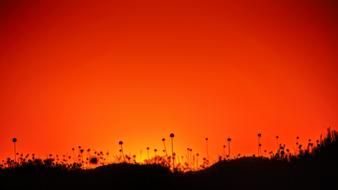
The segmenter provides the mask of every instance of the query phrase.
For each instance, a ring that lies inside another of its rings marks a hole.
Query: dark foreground
[[[310,153],[304,153],[296,157],[288,158],[278,157],[267,159],[250,157],[227,161],[221,161],[206,169],[197,172],[183,173],[178,172],[172,173],[168,168],[156,165],[116,164],[100,167],[90,170],[82,170],[78,169],[70,170],[60,166],[46,164],[43,162],[37,162],[26,164],[13,168],[0,169],[0,190],[15,189],[32,189],[37,190],[42,189],[46,190],[51,189],[80,189],[84,190],[105,189],[168,189],[172,190],[177,189],[202,189],[206,190],[213,189],[248,189],[252,190],[277,189],[290,190],[294,189],[305,190],[329,189],[338,190],[338,145],[337,140],[338,134],[335,132],[328,137],[315,149]]]

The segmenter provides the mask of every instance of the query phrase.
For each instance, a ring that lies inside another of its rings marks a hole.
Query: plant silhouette
[[[230,147],[232,139],[229,137],[228,139],[227,137],[228,147],[228,153],[227,157],[230,157],[231,153],[230,155],[231,152],[231,148],[230,150],[231,145]]]
[[[118,143],[120,146],[120,151],[122,155],[123,160],[125,163],[126,159],[124,154],[123,145],[123,141],[120,140]]]
[[[174,146],[174,137],[175,137],[174,133],[170,133],[171,145],[171,154],[172,152],[171,157],[172,163],[172,167],[175,168],[175,161]]]
[[[173,148],[173,141],[174,135],[170,135],[172,142],[171,160],[156,153],[158,149],[154,149],[155,156],[146,163],[138,163],[135,155],[125,154],[122,140],[118,142],[121,152],[124,156],[123,163],[117,161],[109,164],[104,162],[109,153],[79,146],[79,157],[83,156],[84,150],[89,154],[85,161],[89,165],[84,167],[84,161],[74,162],[72,156],[53,154],[48,154],[47,159],[38,159],[35,154],[14,153],[19,156],[13,160],[9,158],[1,162],[0,173],[1,189],[54,189],[85,189],[166,189],[170,190],[181,189],[231,189],[251,189],[264,190],[273,189],[282,190],[286,189],[295,190],[303,189],[308,190],[326,189],[331,190],[338,189],[336,181],[338,177],[338,132],[328,129],[326,137],[317,140],[307,139],[308,147],[303,149],[301,145],[297,140],[299,153],[294,155],[285,144],[280,144],[277,152],[265,150],[262,152],[271,156],[250,157],[237,154],[229,159],[222,159],[209,166],[207,158],[203,158],[203,163],[199,162],[199,153],[193,153],[192,148],[187,148],[187,158],[184,165],[182,156],[176,155]],[[229,136],[227,146],[223,145],[223,150],[228,149],[228,158],[231,154],[230,147],[232,140]],[[173,159],[177,157],[177,163],[173,165]],[[12,138],[12,142],[16,143],[17,139]]]
[[[258,154],[256,155],[261,156],[261,145],[262,147],[261,140],[262,134],[260,133],[257,134],[258,140],[258,153],[257,151]]]

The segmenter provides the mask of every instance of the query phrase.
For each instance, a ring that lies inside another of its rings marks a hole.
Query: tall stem
[[[174,149],[173,142],[173,138],[171,138],[171,145],[172,153],[172,157],[173,169],[174,169],[175,164],[174,161],[175,163],[174,154]]]
[[[260,137],[258,137],[258,158],[260,155]]]
[[[16,143],[14,141],[14,160],[16,164]]]
[[[209,156],[208,145],[208,140],[206,140],[206,155],[208,160],[209,160]]]
[[[230,158],[230,140],[228,143],[228,155]]]
[[[167,153],[165,141],[163,141],[164,150],[167,157]]]

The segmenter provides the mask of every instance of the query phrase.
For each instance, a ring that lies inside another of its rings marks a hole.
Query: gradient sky
[[[336,128],[338,112],[338,1],[315,0],[237,1],[190,0],[140,1],[82,1],[78,0],[30,1],[4,0],[0,2],[0,159],[12,155],[12,145],[10,139],[14,136],[18,138],[18,152],[34,152],[44,157],[47,153],[66,153],[76,145],[117,152],[119,140],[124,140],[126,153],[138,153],[146,147],[162,149],[161,137],[167,137],[171,131],[176,134],[175,145],[180,155],[189,147],[205,156],[204,138],[209,137],[211,155],[215,159],[217,154],[221,154],[226,138],[232,136],[234,153],[251,154],[256,152],[257,143],[256,134],[262,132],[263,149],[276,148],[274,137],[278,134],[283,142],[293,147],[297,134],[305,139],[316,138],[329,126]]]

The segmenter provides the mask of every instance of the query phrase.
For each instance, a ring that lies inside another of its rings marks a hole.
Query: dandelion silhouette
[[[75,148],[73,146],[72,151],[73,162],[76,162],[75,157]]]
[[[226,145],[221,146],[223,147],[223,158],[227,157],[226,156]]]
[[[12,138],[13,145],[14,151],[14,160],[16,163],[16,154],[17,156],[16,148],[17,138],[13,137],[15,138]]]
[[[191,165],[193,165],[193,158],[194,160],[193,156],[194,157],[192,152],[192,148],[189,148],[189,159],[190,159],[188,163]]]
[[[166,147],[165,138],[162,138],[162,141],[165,154],[167,157],[167,151]]]
[[[120,149],[123,159],[124,163],[125,161],[125,157],[123,147],[123,141],[120,140],[118,143],[120,145]]]
[[[148,147],[146,148],[147,152],[147,159],[149,160],[150,159],[150,155],[149,152],[150,148]]]
[[[199,153],[196,153],[196,167],[199,167]]]
[[[230,147],[232,139],[229,137],[228,139],[227,137],[228,147],[228,155],[226,156],[230,157],[230,152],[231,154],[230,150],[231,151]]]
[[[312,139],[308,139],[308,151],[311,152],[312,150],[313,142],[312,144]]]
[[[171,145],[171,150],[172,148],[171,153],[172,153],[171,156],[173,169],[175,167],[175,163],[174,152],[174,144],[173,139],[174,141],[174,135],[175,137],[174,133],[170,133]]]
[[[206,136],[205,140],[206,144],[206,157],[209,161],[209,155],[208,144],[208,140],[209,140]]]
[[[300,142],[299,144],[300,137],[298,136],[296,136],[296,146],[298,149],[298,153],[300,153],[301,149]],[[296,150],[295,149],[295,151],[296,151]]]
[[[257,134],[258,138],[258,154],[256,155],[260,156],[261,154],[261,148],[262,144],[261,146],[261,140],[260,140],[262,136],[262,134],[260,133]]]
[[[187,160],[186,158],[186,164],[189,165],[190,163],[190,158],[191,160],[190,155],[190,148],[187,148],[187,158],[186,156]]]
[[[80,153],[81,159],[82,165],[83,163],[83,157],[84,149],[80,149]]]
[[[155,158],[157,155],[157,149],[155,147],[154,152]]]
[[[125,177],[128,182],[134,169],[144,168],[136,176],[142,180],[144,175],[149,179],[154,180],[146,185],[152,184],[161,185],[165,180],[161,180],[160,184],[156,181],[157,177],[153,179],[147,175],[147,168],[165,167],[167,176],[170,169],[174,172],[170,174],[170,182],[173,178],[173,183],[169,182],[175,190],[177,184],[182,185],[180,189],[189,189],[190,184],[186,184],[186,181],[192,181],[197,184],[201,185],[201,189],[209,189],[201,184],[199,181],[208,182],[208,187],[210,178],[218,189],[222,189],[225,185],[218,186],[218,183],[230,177],[229,184],[233,185],[231,180],[239,180],[244,181],[249,180],[262,187],[261,189],[265,189],[257,179],[263,179],[271,180],[270,175],[266,175],[262,178],[261,173],[266,173],[266,166],[272,169],[267,171],[275,176],[274,172],[281,172],[282,176],[283,184],[290,185],[290,177],[293,185],[295,183],[292,172],[302,172],[301,176],[312,175],[322,175],[318,170],[313,170],[319,173],[303,174],[304,167],[309,165],[316,164],[308,167],[320,168],[319,161],[323,158],[318,156],[322,153],[327,154],[328,143],[336,140],[338,136],[333,134],[330,135],[331,140],[324,139],[323,143],[321,147],[314,147],[321,142],[318,140],[307,139],[307,150],[305,145],[298,144],[298,148],[301,154],[295,155],[291,153],[294,149],[290,149],[283,144],[279,144],[278,151],[275,155],[273,150],[261,149],[258,156],[270,156],[270,158],[259,159],[255,158],[256,153],[252,157],[243,155],[232,152],[232,156],[230,151],[232,139],[227,137],[225,142],[222,146],[223,150],[223,154],[218,157],[220,162],[212,163],[205,157],[199,162],[200,153],[193,153],[193,149],[189,147],[186,148],[186,156],[183,154],[178,154],[174,152],[173,140],[174,135],[169,134],[172,144],[170,157],[170,149],[167,157],[158,151],[163,150],[155,148],[150,151],[154,151],[154,157],[144,161],[146,164],[136,163],[136,155],[129,155],[124,153],[123,141],[118,141],[119,146],[120,156],[112,156],[117,160],[111,161],[114,163],[106,162],[106,155],[108,158],[109,152],[96,151],[93,149],[86,148],[79,146],[79,162],[75,163],[69,162],[73,159],[66,154],[47,154],[47,159],[41,161],[42,165],[34,162],[35,155],[31,154],[33,160],[29,160],[30,155],[18,154],[14,148],[17,161],[14,162],[10,157],[9,160],[0,162],[0,172],[5,166],[7,171],[11,171],[11,167],[21,166],[17,169],[23,170],[26,166],[34,167],[47,166],[46,171],[55,171],[54,168],[60,169],[64,172],[71,171],[72,175],[77,175],[82,172],[91,174],[94,184],[97,178],[105,177],[105,175],[99,175],[96,179],[95,175],[103,171],[109,171],[110,167],[114,168],[118,168],[116,174],[112,170],[112,183],[116,184],[114,175],[118,176],[122,173],[124,177],[115,177],[120,180]],[[85,162],[81,162],[80,158],[81,154],[87,155]],[[279,136],[274,136],[271,142],[278,142]],[[293,166],[291,171],[286,166],[289,164]],[[17,138],[11,138],[14,144],[17,142]],[[247,171],[249,175],[237,175]],[[223,161],[222,160],[231,156],[231,160]],[[257,133],[257,137],[261,138],[263,134]],[[336,144],[333,150],[337,151],[337,142]],[[277,184],[280,182],[280,179],[275,179]],[[122,156],[125,163],[121,164]],[[256,186],[253,186],[254,189],[260,189]],[[72,148],[73,152],[78,149]],[[207,144],[209,139],[205,138]],[[332,163],[326,165],[331,167]],[[73,174],[73,169],[77,169]],[[195,171],[200,169],[204,169],[201,171]],[[179,178],[179,182],[174,181]],[[292,176],[285,178],[283,176]],[[258,140],[259,145],[260,147],[260,140]],[[151,149],[147,146],[148,151]],[[279,167],[283,167],[282,171]],[[235,177],[231,177],[235,173]],[[166,142],[165,139],[161,141]],[[139,157],[141,161],[142,156]],[[276,184],[274,182],[270,184]],[[151,152],[149,153],[153,156]]]

